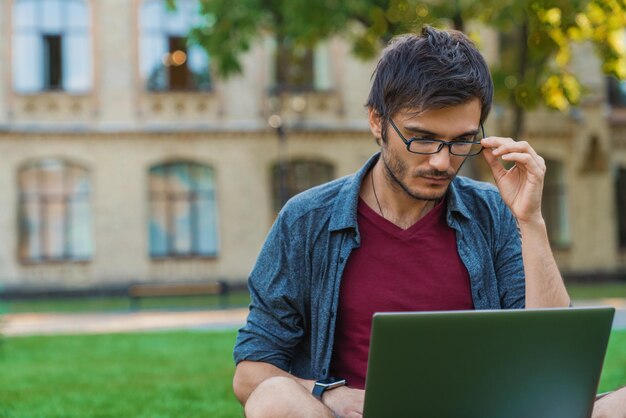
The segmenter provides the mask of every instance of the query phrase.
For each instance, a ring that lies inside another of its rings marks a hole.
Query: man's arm
[[[569,307],[570,300],[552,253],[549,243],[545,222],[541,213],[541,202],[544,178],[546,169],[545,162],[525,141],[516,142],[509,138],[491,137],[483,139],[482,143],[485,148],[483,155],[490,167],[501,196],[517,220],[521,235],[522,247],[522,255],[526,280],[526,308],[553,307]],[[497,158],[516,163],[513,167],[507,170]]]
[[[567,307],[571,302],[550,247],[545,223],[542,219],[534,222],[519,222],[522,245],[522,254],[526,280],[526,308],[552,307]]]
[[[233,381],[233,388],[236,396],[242,405],[246,405],[254,391],[264,383],[276,377],[286,378],[302,386],[305,391],[294,391],[289,388],[284,379],[261,395],[266,398],[262,402],[277,403],[284,402],[284,394],[288,392],[293,397],[298,399],[290,399],[289,401],[296,404],[300,410],[306,410],[312,412],[318,410],[322,416],[357,417],[362,415],[364,400],[364,391],[343,386],[324,392],[321,403],[311,395],[315,381],[298,378],[269,363],[248,361],[242,361],[237,365]],[[278,404],[276,410],[284,411]]]
[[[626,418],[626,386],[602,397],[594,403],[592,418]]]
[[[247,361],[242,361],[236,367],[235,374],[233,380],[233,387],[235,395],[241,404],[244,406],[251,393],[255,390],[257,386],[265,380],[272,377],[287,377],[292,379],[299,383],[311,393],[315,381],[302,379],[296,377],[271,364],[263,362]]]

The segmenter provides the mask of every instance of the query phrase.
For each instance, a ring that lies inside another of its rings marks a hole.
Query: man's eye
[[[428,143],[437,142],[437,140],[433,138],[424,137],[420,137],[418,138],[413,138],[414,141],[424,143]]]

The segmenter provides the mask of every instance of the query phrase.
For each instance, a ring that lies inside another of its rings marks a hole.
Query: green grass
[[[16,313],[37,312],[35,313],[52,312],[69,313],[127,311],[131,309],[129,298],[124,296],[104,297],[56,298],[1,301],[0,313],[5,312]],[[219,309],[222,301],[218,296],[192,296],[190,297],[159,297],[140,299],[140,310],[161,309]],[[238,307],[247,306],[249,302],[249,296],[247,292],[232,292],[224,301],[227,307]]]
[[[610,338],[599,387],[599,392],[613,390],[626,385],[626,330],[613,331]]]
[[[572,299],[575,300],[596,299],[601,298],[626,298],[626,282],[622,283],[616,283],[578,283],[566,284],[567,289]]]
[[[137,417],[142,418],[193,417],[242,417],[242,410],[231,392],[231,381],[234,368],[231,354],[235,336],[235,331],[187,332],[36,337],[7,337],[0,347],[0,418],[80,418]],[[612,333],[599,391],[611,390],[626,384],[626,331],[616,331]]]
[[[131,308],[129,298],[122,296],[115,297],[69,298],[56,298],[4,301],[0,301],[0,313],[55,312],[75,313],[82,312],[96,312],[127,311]],[[144,310],[157,309],[217,309],[221,307],[219,296],[198,296],[194,297],[150,298],[141,300],[140,309]],[[595,284],[577,283],[568,283],[567,288],[573,300],[582,300],[604,298],[626,298],[626,282],[622,283],[599,283]],[[226,302],[227,307],[240,307],[247,306],[249,302],[249,294],[245,291],[237,291],[228,295]]]
[[[37,337],[13,337],[4,339],[0,352],[0,418],[34,418],[137,417],[154,418],[177,417],[242,417],[241,409],[231,390],[231,381],[234,369],[232,354],[235,331],[222,332],[186,332]]]

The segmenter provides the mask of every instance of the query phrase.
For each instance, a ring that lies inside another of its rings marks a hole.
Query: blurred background
[[[0,314],[0,417],[230,417],[243,415],[230,387],[234,367],[231,354],[237,328],[245,319],[248,297],[245,282],[270,227],[286,199],[307,188],[356,171],[378,148],[368,129],[365,103],[376,61],[383,47],[397,34],[419,31],[424,24],[463,30],[475,41],[491,66],[496,89],[494,106],[485,125],[486,134],[527,140],[548,162],[542,206],[552,247],[575,304],[610,304],[619,308],[599,389],[611,390],[626,384],[626,179],[626,2],[622,0],[0,0]],[[462,174],[488,181],[493,179],[480,156],[465,164]]]
[[[548,168],[543,203],[551,242],[565,280],[594,282],[626,280],[626,82],[626,21],[624,0],[564,1],[422,1],[186,0],[1,0],[0,5],[0,54],[5,65],[0,66],[0,229],[0,295],[7,300],[27,297],[126,294],[129,284],[163,282],[222,282],[235,289],[242,288],[268,230],[286,198],[311,186],[354,172],[377,148],[367,126],[365,103],[377,55],[395,34],[419,30],[423,24],[462,29],[475,40],[493,68],[497,102],[485,127],[488,134],[528,140],[547,161]],[[465,166],[463,174],[492,181],[480,157]]]

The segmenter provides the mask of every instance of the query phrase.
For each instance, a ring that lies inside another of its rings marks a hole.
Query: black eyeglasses
[[[408,151],[417,154],[435,154],[441,151],[444,146],[448,146],[451,154],[457,156],[474,156],[480,154],[483,149],[480,140],[485,137],[484,129],[482,123],[480,125],[482,137],[477,139],[478,135],[471,137],[470,140],[446,141],[436,139],[419,137],[414,137],[408,140],[404,137],[391,118],[388,119],[391,125],[406,145]]]

